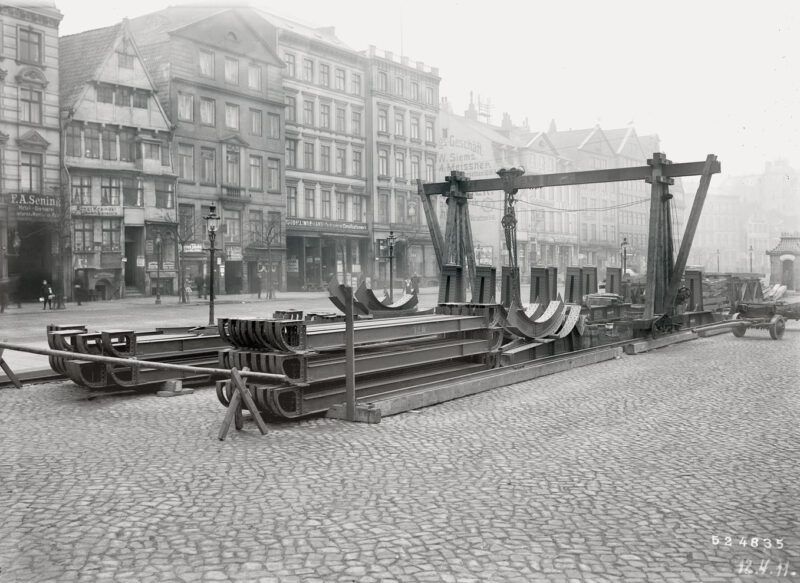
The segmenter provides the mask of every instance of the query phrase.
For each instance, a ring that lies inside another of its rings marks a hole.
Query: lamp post
[[[209,297],[209,325],[215,325],[214,308],[214,302],[215,294],[214,285],[215,263],[215,238],[219,225],[220,218],[216,213],[216,205],[210,205],[209,214],[203,217],[206,222],[210,245]]]
[[[625,278],[627,271],[627,248],[628,244],[627,237],[624,237],[621,244],[622,250],[622,267],[623,279]]]
[[[720,273],[720,252],[719,248],[716,252],[717,258],[717,273]]]
[[[390,302],[393,302],[393,251],[396,239],[396,238],[391,230],[388,238],[387,242],[389,250],[389,295]]]
[[[161,235],[162,234],[158,233],[155,240],[155,243],[157,251],[157,274],[156,291],[156,295],[155,304],[161,304],[160,287],[160,274],[162,259],[161,250],[162,240]]]
[[[753,274],[753,252],[754,250],[752,245],[750,245],[749,248],[749,273]]]

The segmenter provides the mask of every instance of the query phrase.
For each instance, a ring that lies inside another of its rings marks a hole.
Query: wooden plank
[[[241,394],[241,398],[251,414],[258,427],[261,434],[264,435],[268,432],[266,424],[261,416],[259,411],[243,380],[242,376],[238,369],[235,367],[230,370],[231,376],[231,381],[234,385],[236,394]],[[245,368],[242,370],[246,375],[249,369]]]
[[[672,305],[676,296],[696,232],[713,172],[714,164],[719,165],[715,155],[711,154],[707,157],[685,230],[679,251],[677,255],[670,279],[669,287],[666,298],[668,307]]]
[[[521,189],[551,187],[595,183],[639,180],[643,180],[652,176],[652,168],[648,166],[620,168],[537,175],[524,175],[514,180],[514,186]],[[701,175],[704,171],[705,162],[690,162],[666,165],[661,175],[673,178],[677,177]],[[462,192],[475,192],[501,190],[505,189],[503,181],[499,178],[466,181],[461,187]],[[450,182],[424,184],[423,188],[425,194],[447,194],[450,190]],[[714,162],[711,167],[711,173],[718,173],[722,170],[719,162]]]
[[[241,408],[241,396],[239,391],[234,391],[218,434],[218,438],[220,441],[224,441],[227,434],[239,408]]]
[[[418,179],[417,182],[418,195],[420,196],[421,202],[425,215],[430,234],[433,247],[437,262],[437,266],[440,270],[443,263],[444,243],[443,237],[437,216],[430,199],[424,192],[422,181]]]
[[[4,360],[3,357],[4,348],[0,348],[0,367],[5,373],[17,389],[22,389],[22,385],[19,379]]]
[[[659,234],[662,187],[662,183],[658,180],[662,175],[663,166],[661,162],[663,156],[654,155],[653,165],[648,167],[651,174],[651,193],[648,236],[648,249],[646,279],[644,319],[652,319],[655,312],[655,300],[657,285],[657,264],[659,260]]]

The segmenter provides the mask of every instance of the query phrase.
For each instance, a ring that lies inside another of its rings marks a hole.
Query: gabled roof
[[[64,36],[59,39],[59,68],[60,96],[62,105],[73,106],[78,100],[86,84],[95,78],[98,70],[105,60],[119,35],[123,25],[120,23],[109,27],[87,31],[72,35]]]
[[[570,157],[575,151],[580,150],[598,141],[605,143],[610,150],[614,151],[613,147],[609,142],[604,131],[597,125],[591,128],[576,130],[548,132],[548,136],[554,146],[563,156]]]
[[[342,41],[335,35],[333,27],[315,27],[282,17],[272,13],[260,10],[257,10],[258,13],[277,28],[289,31],[313,41],[330,45],[343,50],[356,53],[356,51]]]

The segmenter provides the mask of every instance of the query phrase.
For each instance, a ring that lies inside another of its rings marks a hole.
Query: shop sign
[[[145,251],[147,255],[151,255],[154,254],[154,241],[151,239],[147,239],[145,242],[145,247],[146,247]]]
[[[175,269],[175,263],[171,261],[163,261],[162,264],[162,269],[165,270],[170,271],[174,271]]]
[[[227,246],[225,249],[228,261],[242,261],[242,246]]]
[[[287,260],[287,271],[291,273],[299,273],[299,262],[298,258],[294,257]]]
[[[326,220],[298,218],[286,218],[286,226],[289,228],[298,228],[319,230],[341,232],[367,232],[367,225],[364,223],[349,223],[332,221]]]
[[[149,261],[147,265],[147,269],[150,271],[154,271],[158,270],[158,262],[156,261]]]
[[[185,243],[183,246],[184,253],[199,253],[203,252],[203,245],[200,243]]]
[[[115,206],[78,206],[76,209],[76,214],[83,216],[122,216],[122,211],[121,207]]]
[[[24,193],[9,193],[9,202],[10,206],[15,208],[17,218],[56,219],[58,215],[59,205],[59,198],[55,196]]]
[[[136,266],[139,267],[144,267],[145,265],[145,257],[142,255],[138,255],[136,259]]]

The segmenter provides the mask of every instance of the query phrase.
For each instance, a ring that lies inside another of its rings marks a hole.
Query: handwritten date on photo
[[[736,546],[742,546],[752,548],[761,548],[770,549],[774,548],[780,550],[784,548],[784,543],[783,539],[775,539],[756,537],[740,537],[737,544],[736,537],[711,535],[711,543],[716,546],[725,546],[729,547]]]
[[[743,575],[780,577],[797,577],[797,571],[791,569],[788,561],[772,561],[769,559],[763,559],[754,561],[749,559],[739,559],[735,570],[736,574]]]

